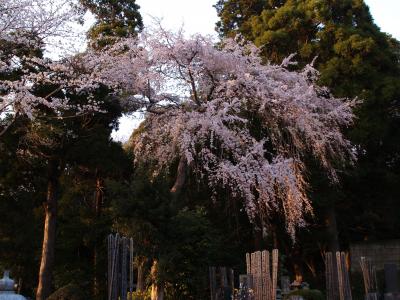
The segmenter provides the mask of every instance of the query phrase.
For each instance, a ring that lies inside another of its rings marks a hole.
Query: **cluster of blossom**
[[[77,21],[81,21],[82,11],[76,0],[0,0],[0,39],[17,43],[23,43],[27,45],[37,45],[37,43],[44,44],[59,43],[67,38],[76,37],[77,31],[72,28]]]
[[[262,226],[267,226],[272,212],[282,212],[286,219],[287,230],[294,237],[297,226],[305,225],[305,215],[313,210],[307,195],[305,156],[311,156],[320,162],[333,182],[337,181],[336,163],[354,159],[350,145],[341,132],[342,128],[351,125],[353,118],[351,106],[355,103],[333,98],[326,89],[316,86],[317,71],[308,65],[302,72],[290,72],[285,67],[291,63],[290,57],[279,66],[263,64],[259,57],[259,48],[238,39],[227,39],[216,45],[211,38],[196,36],[186,39],[182,31],[174,34],[161,29],[150,32],[145,32],[136,39],[123,39],[100,50],[92,49],[56,63],[43,59],[22,58],[27,66],[19,80],[0,82],[1,89],[8,91],[0,99],[0,113],[8,109],[34,117],[37,105],[42,103],[56,112],[70,105],[67,90],[89,96],[100,85],[104,85],[130,101],[134,109],[142,108],[148,113],[140,134],[136,134],[134,142],[135,164],[152,161],[155,175],[170,168],[174,162],[180,161],[173,190],[182,184],[184,176],[189,170],[208,183],[213,191],[225,187],[236,199],[242,199],[247,213],[251,221],[261,220]],[[34,87],[41,84],[50,84],[58,88],[46,96],[38,97],[32,91]],[[78,112],[87,109],[96,110],[96,103],[94,98],[87,107],[73,108]]]
[[[2,126],[0,135],[4,133],[12,121],[5,117],[12,113],[15,118],[20,115],[26,115],[33,118],[35,109],[41,105],[45,105],[51,108],[58,110],[65,108],[67,103],[66,99],[53,97],[57,90],[44,97],[38,97],[33,92],[37,83],[44,80],[56,80],[55,67],[58,64],[45,59],[35,59],[23,56],[29,52],[37,54],[46,47],[75,36],[71,26],[81,15],[78,11],[77,0],[0,0],[0,74],[1,78],[0,85],[0,118],[2,122]],[[62,90],[64,86],[60,86],[58,90]]]
[[[307,195],[305,156],[310,155],[320,162],[333,182],[337,180],[337,171],[333,162],[343,162],[347,159],[353,159],[349,143],[340,132],[342,128],[351,125],[353,118],[351,106],[355,103],[333,98],[328,91],[315,85],[317,71],[308,65],[302,72],[289,72],[285,67],[291,60],[286,61],[280,66],[262,64],[258,55],[258,50],[254,45],[231,39],[223,41],[217,48],[211,39],[197,36],[185,40],[182,33],[172,34],[162,30],[146,36],[141,42],[147,51],[150,67],[145,77],[151,84],[151,98],[159,103],[159,109],[149,113],[140,131],[133,140],[136,164],[152,161],[155,176],[179,160],[178,177],[183,176],[189,170],[207,182],[211,189],[215,191],[221,187],[227,189],[233,197],[243,200],[246,211],[251,221],[261,220],[262,226],[268,226],[272,212],[281,212],[285,216],[287,230],[293,238],[297,227],[305,225],[305,215],[313,211]]]
[[[56,37],[67,39],[73,31],[70,27],[73,21],[80,17],[76,0],[39,0],[35,1],[17,0],[0,0],[0,39],[2,43],[0,50],[0,118],[2,122],[1,134],[4,133],[13,120],[5,117],[11,114],[15,118],[20,115],[25,115],[33,119],[39,108],[45,106],[60,115],[64,110],[69,110],[79,113],[90,111],[98,111],[97,101],[93,97],[93,92],[101,85],[107,86],[112,93],[118,93],[121,86],[125,85],[125,91],[132,90],[132,86],[135,81],[132,76],[132,70],[138,69],[131,63],[140,61],[132,58],[133,49],[128,53],[124,48],[133,43],[131,39],[127,39],[100,52],[90,49],[84,53],[67,56],[58,61],[30,55],[29,49],[43,50]],[[86,95],[89,100],[83,105],[72,104],[68,97],[71,93]],[[36,92],[37,87],[42,85],[55,86],[54,90],[45,95],[39,96]],[[127,73],[119,77],[117,74],[121,74],[122,65]]]

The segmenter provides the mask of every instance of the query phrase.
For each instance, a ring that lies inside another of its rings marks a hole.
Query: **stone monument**
[[[4,271],[4,274],[2,279],[0,279],[0,300],[26,300],[26,298],[21,295],[15,293],[14,290],[14,280],[12,280],[9,276],[9,271]]]

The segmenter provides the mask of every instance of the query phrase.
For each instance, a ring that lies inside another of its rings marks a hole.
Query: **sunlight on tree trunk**
[[[158,261],[155,259],[152,266],[151,271],[151,276],[153,280],[153,282],[151,288],[151,300],[163,300],[164,298],[164,287],[162,283],[158,282],[157,278],[158,274]]]
[[[36,295],[36,300],[45,300],[50,295],[52,287],[52,273],[54,262],[54,257],[56,229],[57,201],[58,171],[57,173],[58,163],[52,160],[49,164],[49,172],[47,198],[44,206],[45,214],[44,235],[43,240],[41,261],[39,275],[39,280]]]
[[[145,289],[145,268],[146,258],[144,257],[138,257],[137,260],[137,282],[136,291],[139,292],[143,292]]]

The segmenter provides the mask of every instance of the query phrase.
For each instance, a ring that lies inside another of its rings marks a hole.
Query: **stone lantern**
[[[2,279],[0,279],[0,300],[26,300],[26,298],[21,295],[15,293],[14,290],[14,280],[12,280],[9,276],[9,271],[5,271]]]

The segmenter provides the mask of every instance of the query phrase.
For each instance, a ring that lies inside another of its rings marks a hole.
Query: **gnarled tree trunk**
[[[51,294],[52,284],[52,274],[54,263],[55,240],[56,232],[57,202],[57,193],[59,177],[59,163],[55,160],[49,161],[48,172],[47,195],[46,201],[44,205],[45,216],[44,231],[41,260],[38,285],[36,295],[36,300],[45,300]]]
[[[176,179],[174,184],[172,188],[170,190],[171,193],[175,194],[179,194],[179,193],[184,185],[185,181],[186,181],[187,163],[187,162],[184,156],[183,155],[180,159],[177,171]]]

